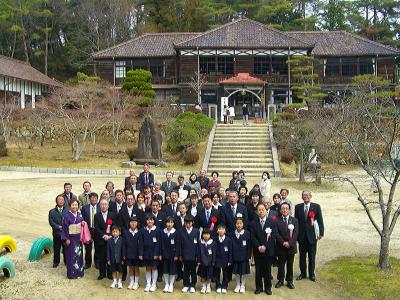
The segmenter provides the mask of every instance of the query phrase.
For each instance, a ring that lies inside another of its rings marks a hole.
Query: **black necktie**
[[[305,219],[307,220],[309,209],[308,210],[308,205],[306,205],[305,208]]]
[[[287,226],[288,224],[288,217],[285,217],[285,222]]]

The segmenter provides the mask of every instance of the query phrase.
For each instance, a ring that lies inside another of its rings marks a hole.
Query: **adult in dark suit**
[[[211,231],[211,235],[214,240],[217,236],[217,227],[221,224],[225,224],[224,216],[222,212],[219,210],[213,208],[212,205],[211,196],[207,194],[207,195],[203,196],[203,203],[204,209],[198,212],[195,219],[195,223],[197,223],[199,228],[208,229]]]
[[[64,183],[64,191],[62,195],[63,195],[64,199],[64,207],[68,208],[69,206],[69,201],[72,199],[77,199],[77,197],[76,195],[72,193],[72,184],[70,183]]]
[[[88,225],[92,238],[93,240],[95,236],[95,216],[100,210],[100,206],[98,202],[98,197],[97,193],[90,193],[89,198],[90,203],[83,206],[81,210],[83,219]],[[92,264],[92,255],[93,241],[88,242],[90,243],[85,244],[85,269],[89,269]],[[96,252],[94,258],[95,265],[98,266],[98,260]]]
[[[106,275],[109,279],[113,279],[112,278],[111,270],[107,266],[107,241],[112,238],[111,231],[111,227],[116,221],[116,216],[113,212],[109,211],[108,201],[103,198],[100,202],[100,210],[95,216],[95,237],[94,241],[95,245],[95,252],[97,253],[99,261],[99,272],[98,281],[106,277]]]
[[[146,186],[150,186],[152,188],[154,185],[154,174],[149,171],[150,167],[149,164],[145,163],[143,167],[143,173],[142,171],[139,175],[138,182],[141,186],[142,188]]]
[[[162,190],[164,191],[166,196],[171,194],[170,193],[177,187],[177,183],[172,181],[173,175],[174,174],[170,171],[167,171],[166,174],[166,181],[162,182],[161,189]]]
[[[119,212],[118,217],[120,226],[124,229],[129,230],[129,222],[131,218],[136,217],[138,221],[138,227],[140,228],[144,226],[145,222],[145,214],[142,209],[141,211],[135,204],[134,206],[134,195],[130,194],[126,194],[126,205],[122,206],[121,210]],[[123,234],[126,231],[122,230]]]
[[[155,220],[155,224],[154,224],[157,228],[161,230],[162,229],[165,227],[165,220],[167,216],[165,212],[161,210],[160,202],[157,200],[153,200],[151,204],[151,214],[154,216]]]
[[[52,229],[53,241],[53,268],[55,268],[59,265],[60,261],[60,252],[62,248],[64,260],[64,264],[65,262],[64,247],[61,240],[62,222],[64,217],[68,210],[64,205],[65,203],[63,195],[58,195],[56,198],[56,206],[52,209],[49,212],[48,220],[50,225]]]
[[[180,175],[177,180],[178,180],[178,185],[173,189],[178,192],[178,198],[181,202],[182,201],[189,197],[190,189],[190,187],[185,183],[184,176]]]
[[[298,223],[297,219],[289,215],[290,209],[290,205],[287,203],[282,203],[281,208],[280,216],[277,220],[276,254],[278,257],[278,275],[277,277],[278,281],[275,287],[279,288],[284,285],[285,275],[285,264],[286,266],[286,279],[287,285],[290,289],[294,289],[293,278],[293,269],[294,257],[297,252]]]
[[[164,213],[165,211],[166,216],[174,218],[178,213],[179,212],[178,207],[178,194],[176,191],[172,191],[170,194],[170,199],[171,203],[166,205],[163,208]]]
[[[178,206],[178,213],[174,218],[174,225],[176,230],[178,231],[182,228],[184,227],[184,219],[186,215],[190,215],[184,202],[180,202]]]
[[[260,294],[263,290],[268,295],[272,295],[272,279],[271,270],[275,254],[275,242],[277,230],[276,227],[276,221],[271,218],[268,218],[266,207],[262,204],[257,205],[257,216],[253,221],[250,226],[251,238],[256,270],[255,282],[256,284],[255,294]],[[263,286],[263,277],[264,279],[264,289]]]
[[[228,194],[228,202],[225,206],[224,210],[225,214],[225,223],[227,231],[229,235],[233,233],[235,231],[235,227],[234,222],[237,217],[242,217],[244,221],[244,228],[246,229],[248,225],[248,215],[246,207],[242,204],[238,202],[238,193],[234,191],[229,191]]]
[[[121,209],[126,206],[126,205],[124,201],[124,196],[123,191],[118,189],[118,190],[115,191],[115,201],[110,201],[109,205],[109,209],[112,213],[113,211],[115,215],[118,215]],[[120,222],[119,224],[119,219],[117,219],[117,225],[121,226]]]
[[[133,194],[135,190],[142,191],[143,187],[139,184],[138,179],[136,175],[131,175],[129,178],[129,179],[125,186],[125,189],[128,189],[132,191]]]
[[[124,187],[130,186],[129,185],[130,181],[132,176],[137,174],[135,174],[135,170],[134,169],[130,169],[129,174],[129,176],[125,177],[124,182]]]
[[[307,277],[307,266],[306,257],[308,254],[308,273],[310,281],[316,281],[315,272],[315,261],[317,246],[317,241],[323,237],[324,233],[324,226],[321,208],[319,204],[311,203],[312,194],[308,191],[302,191],[302,198],[304,203],[295,205],[295,217],[298,221],[299,227],[298,239],[300,256],[300,269],[301,273],[297,278],[297,280],[301,280]],[[319,236],[317,237],[315,233],[315,221],[317,221],[319,229]]]
[[[210,179],[206,176],[206,172],[203,168],[200,172],[199,177],[197,179],[200,184],[200,185],[202,189],[204,188],[208,190],[209,180]]]

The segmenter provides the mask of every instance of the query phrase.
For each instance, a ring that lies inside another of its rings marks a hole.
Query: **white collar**
[[[129,232],[133,234],[136,234],[138,231],[137,227],[134,232],[131,228],[129,228]]]
[[[230,203],[231,209],[233,207],[236,211],[237,206],[237,202],[236,204],[232,206]]]
[[[163,229],[164,233],[168,234],[172,234],[175,233],[176,229],[175,231],[175,228],[172,228],[169,232],[166,227],[165,229],[164,227],[164,231]]]
[[[201,243],[207,246],[207,245],[211,245],[213,242],[214,241],[210,238],[207,242],[205,240],[201,239]]]
[[[72,211],[70,211],[72,215],[76,218],[78,214],[78,212],[74,214]]]
[[[218,237],[220,242],[222,243],[225,239],[226,236],[225,235],[221,237]]]
[[[94,205],[90,204],[91,207],[96,208],[97,208],[97,204]]]
[[[304,206],[309,208],[311,203],[310,201],[308,204],[304,203]]]
[[[133,210],[134,206],[132,205],[131,207],[127,206],[128,211],[129,210]]]
[[[102,214],[103,216],[108,214],[108,212],[102,212]]]
[[[156,226],[154,225],[153,224],[152,228],[148,228],[148,226],[145,227],[147,231],[152,231],[156,230]]]
[[[235,234],[238,235],[243,235],[245,231],[244,230],[243,228],[239,233],[236,229],[235,232]]]
[[[260,222],[264,221],[263,222],[265,223],[267,219],[267,216],[265,216],[265,217],[261,219],[260,217]]]
[[[193,229],[193,227],[192,227],[189,229],[185,227],[186,230],[189,235],[191,233]]]

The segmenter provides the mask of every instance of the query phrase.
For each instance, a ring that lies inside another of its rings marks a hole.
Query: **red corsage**
[[[311,224],[309,225],[313,226],[315,214],[312,210],[310,213],[309,211],[310,222]]]
[[[107,223],[106,221],[107,225],[112,225],[113,221],[112,223],[112,219],[107,219]]]
[[[212,218],[211,216],[211,221],[210,230],[213,231],[214,229],[215,224],[218,220],[217,217],[213,216]]]
[[[109,234],[111,233],[111,226],[113,222],[112,223],[112,219],[107,219],[106,224],[107,224],[106,233]]]
[[[274,221],[278,218],[275,216],[273,216],[271,217],[272,221]]]

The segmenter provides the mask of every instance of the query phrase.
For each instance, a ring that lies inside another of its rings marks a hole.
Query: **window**
[[[326,60],[325,75],[326,76],[340,76],[340,58],[329,58]]]
[[[288,66],[286,62],[287,61],[287,57],[276,56],[272,56],[272,60],[271,64],[272,68],[272,74],[283,75],[288,75]]]
[[[369,74],[373,74],[374,72],[373,59],[371,58],[359,58],[360,74],[360,75]]]
[[[254,57],[254,74],[261,75],[265,75],[269,74],[270,61],[270,57],[268,56],[262,56],[260,57]]]
[[[200,58],[200,73],[203,74],[210,74],[211,72],[215,72],[215,57],[213,56],[205,56],[201,57]]]
[[[223,57],[218,57],[218,72],[224,74],[233,74],[233,70],[234,66],[233,57],[227,57],[221,56]]]
[[[126,74],[126,65],[125,61],[116,61],[115,64],[115,78],[125,78]]]
[[[151,72],[153,77],[164,77],[164,71],[163,73],[164,67],[163,69],[163,64],[155,63],[150,63],[150,72]]]
[[[353,76],[357,75],[357,58],[342,58],[342,76]]]

